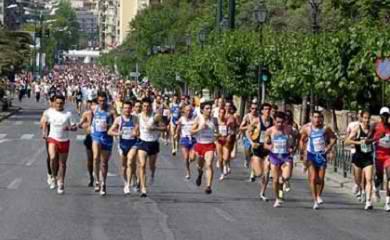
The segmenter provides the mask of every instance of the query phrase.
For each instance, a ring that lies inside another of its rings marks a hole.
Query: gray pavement
[[[215,239],[289,239],[298,240],[325,239],[382,240],[390,237],[390,214],[383,212],[383,203],[376,204],[374,211],[362,211],[363,205],[355,200],[345,188],[340,188],[339,184],[328,182],[324,194],[325,203],[322,209],[313,211],[307,183],[300,168],[296,169],[292,184],[292,191],[285,196],[287,200],[281,209],[272,208],[273,202],[261,202],[258,198],[258,185],[254,183],[247,183],[247,170],[243,168],[243,163],[241,154],[233,163],[233,173],[223,182],[215,181],[212,195],[205,195],[202,188],[195,187],[194,180],[184,181],[184,167],[180,157],[171,157],[169,146],[161,145],[162,152],[159,160],[156,181],[146,199],[141,199],[136,193],[126,197],[122,194],[122,185],[118,173],[118,154],[115,147],[110,164],[107,197],[101,197],[94,193],[92,189],[86,187],[88,180],[81,132],[73,133],[66,182],[65,195],[59,196],[47,188],[45,160],[46,156],[44,143],[41,139],[38,126],[39,116],[45,106],[31,101],[20,104],[24,109],[0,123],[0,240],[33,239],[103,239],[167,240],[202,239],[208,240]],[[273,197],[269,189],[266,195]],[[192,173],[195,177],[195,167]]]

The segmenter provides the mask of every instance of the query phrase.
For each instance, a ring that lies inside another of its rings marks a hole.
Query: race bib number
[[[281,139],[274,139],[273,142],[273,148],[272,152],[276,154],[284,154],[288,153],[287,150],[287,139],[283,139],[285,138]]]
[[[390,148],[390,134],[386,134],[386,136],[385,136],[379,140],[379,144],[377,144],[381,147],[386,148]]]
[[[192,125],[183,125],[182,130],[182,136],[185,137],[190,136],[191,134]]]
[[[128,140],[133,139],[132,135],[133,129],[133,127],[123,127],[122,130],[122,139]]]
[[[314,152],[324,152],[325,150],[325,143],[324,138],[320,137],[316,138],[313,139]]]
[[[95,121],[96,127],[96,131],[99,132],[103,132],[107,131],[107,124],[106,119],[96,119]]]
[[[225,125],[221,125],[223,126],[219,126],[219,132],[221,136],[227,136],[228,134],[227,126]]]

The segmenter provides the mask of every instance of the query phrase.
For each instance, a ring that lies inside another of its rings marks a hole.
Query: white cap
[[[385,113],[390,114],[390,111],[388,107],[382,107],[380,110],[380,115],[384,114]]]

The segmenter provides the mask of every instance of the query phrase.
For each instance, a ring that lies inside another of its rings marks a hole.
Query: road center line
[[[20,185],[22,181],[22,178],[17,178],[13,180],[7,187],[7,189],[15,190],[18,189],[18,188]]]
[[[34,134],[23,134],[20,139],[25,140],[29,140],[33,138],[34,136]]]
[[[12,124],[15,125],[22,125],[23,123],[23,121],[16,121]]]
[[[0,139],[2,139],[6,137],[8,135],[6,134],[0,134]]]

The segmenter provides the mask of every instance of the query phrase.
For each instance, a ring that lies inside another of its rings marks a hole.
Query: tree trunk
[[[307,96],[304,96],[302,99],[301,109],[300,114],[300,125],[302,126],[306,123],[307,113]]]
[[[337,119],[336,112],[335,108],[333,106],[332,111],[332,123],[333,127],[332,125],[334,131],[337,133],[338,133]]]
[[[239,108],[240,114],[240,118],[243,119],[245,113],[247,98],[246,96],[241,96],[240,103],[240,110]]]

